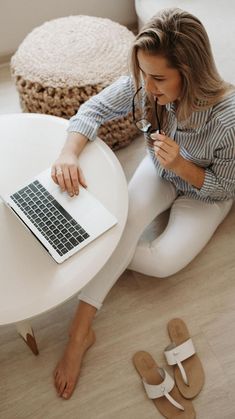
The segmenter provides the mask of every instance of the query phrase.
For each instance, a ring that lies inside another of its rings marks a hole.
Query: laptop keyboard
[[[61,256],[65,254],[89,237],[89,235],[77,222],[55,199],[43,186],[38,180],[36,180],[12,195],[11,198],[17,204],[21,210],[52,246]]]

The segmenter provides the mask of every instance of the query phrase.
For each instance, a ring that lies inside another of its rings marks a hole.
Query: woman
[[[200,21],[190,14],[179,9],[168,9],[159,12],[140,32],[133,43],[131,59],[132,76],[123,77],[84,104],[70,121],[68,137],[59,157],[52,167],[52,177],[62,190],[73,196],[79,194],[79,183],[86,188],[86,182],[82,171],[77,164],[77,158],[89,140],[95,140],[98,126],[106,120],[128,114],[133,107],[134,118],[138,127],[145,132],[148,153],[139,166],[129,184],[129,210],[127,224],[122,238],[115,252],[102,270],[82,291],[79,297],[79,304],[70,329],[69,340],[64,353],[55,370],[55,384],[58,394],[66,399],[70,397],[75,387],[85,352],[95,341],[95,336],[92,326],[92,322],[105,297],[123,271],[127,268],[149,275],[163,278],[175,273],[187,265],[202,249],[230,210],[235,194],[235,92],[233,86],[223,81],[216,70],[207,34]],[[168,224],[164,232],[151,243],[138,243],[141,234],[156,216],[169,208],[171,209]]]

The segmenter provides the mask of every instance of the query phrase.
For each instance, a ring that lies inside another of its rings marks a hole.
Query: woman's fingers
[[[167,159],[168,155],[169,157],[168,152],[161,148],[157,146],[154,146],[155,153],[156,157],[160,157],[159,156],[163,158],[163,159]]]
[[[85,188],[87,188],[87,186],[85,178],[83,172],[81,168],[78,168],[79,181],[81,185]]]
[[[84,188],[88,188],[87,187],[84,175],[82,169],[76,166],[72,166],[69,170],[70,174],[71,182],[74,193],[77,195],[79,194],[79,182]]]
[[[154,141],[154,146],[155,146],[170,153],[172,150],[172,146],[171,146],[165,142],[163,141],[158,140]]]
[[[167,145],[160,141],[155,141],[154,144],[154,149],[156,157],[158,158],[159,156],[166,160],[168,156],[169,158],[171,150]]]
[[[77,166],[71,166],[69,170],[71,181],[72,188],[74,193],[77,195],[78,195],[79,191],[79,183],[78,170]]]
[[[72,196],[73,196],[75,192],[72,184],[71,175],[69,167],[65,166],[63,169],[63,174],[65,186],[65,188],[71,197]]]
[[[175,141],[173,140],[169,137],[168,137],[162,130],[160,134],[157,130],[156,132],[152,133],[150,136],[153,141],[157,141],[156,140],[168,142],[170,144]]]
[[[54,182],[59,185],[62,191],[66,191],[68,192],[70,196],[74,196],[74,194],[78,195],[79,193],[79,182],[83,187],[87,188],[87,187],[84,175],[82,169],[78,167],[75,165],[70,166],[66,165],[60,166],[62,165],[53,165],[51,171],[51,176]]]
[[[64,174],[64,170],[59,166],[57,166],[55,172],[55,177],[56,175],[57,182],[60,187],[62,191],[65,191],[66,187],[65,185]]]
[[[57,185],[58,183],[58,181],[56,175],[56,166],[53,165],[51,169],[51,176],[53,180]]]

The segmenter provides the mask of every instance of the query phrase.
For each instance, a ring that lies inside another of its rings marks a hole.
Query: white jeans
[[[119,277],[126,268],[148,275],[161,278],[169,276],[184,268],[202,249],[212,236],[218,226],[228,213],[234,200],[221,201],[211,204],[182,196],[177,198],[177,193],[173,184],[159,177],[150,157],[146,156],[138,167],[131,180],[128,187],[129,193],[129,211],[126,226],[120,242],[111,257],[102,269],[83,289],[79,295],[79,299],[86,302],[99,309],[108,293]],[[171,207],[168,224],[164,231],[155,240],[147,243],[139,240],[146,227],[161,213]]]

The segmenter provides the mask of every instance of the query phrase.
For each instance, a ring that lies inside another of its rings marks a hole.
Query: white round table
[[[118,219],[118,224],[98,238],[60,265],[56,263],[33,236],[0,200],[0,224],[1,228],[0,241],[1,288],[0,297],[0,326],[15,323],[19,332],[35,353],[37,353],[36,342],[29,324],[28,320],[56,307],[75,295],[100,271],[115,249],[120,239],[125,226],[128,208],[128,196],[127,185],[124,173],[116,156],[104,142],[97,138],[94,142],[88,143],[79,158],[79,163],[84,173],[89,191],[95,195]],[[57,117],[38,114],[12,114],[0,116],[0,195],[10,192],[26,181],[51,165],[57,157],[66,138],[68,121]]]

